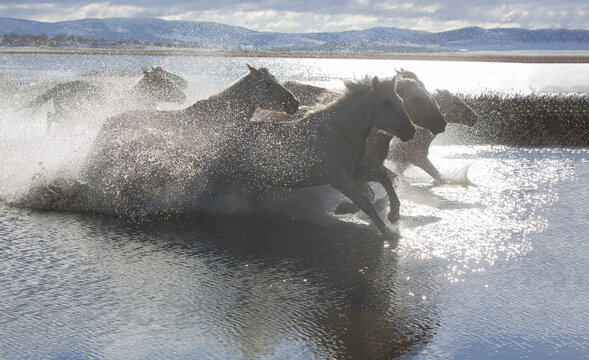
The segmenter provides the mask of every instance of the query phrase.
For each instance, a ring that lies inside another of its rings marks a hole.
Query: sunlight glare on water
[[[401,228],[405,239],[401,242],[400,250],[420,259],[442,258],[448,261],[447,277],[453,281],[460,281],[464,272],[482,271],[499,260],[520,259],[534,249],[528,234],[541,232],[548,226],[548,220],[542,214],[542,210],[558,201],[558,194],[553,188],[556,183],[574,175],[573,163],[551,152],[536,149],[512,150],[490,147],[471,148],[447,146],[434,148],[431,159],[445,169],[468,166],[468,177],[474,185],[463,188],[444,186],[433,188],[426,186],[419,188],[401,186],[400,193],[407,200],[403,209],[410,223],[424,219],[426,224]],[[426,176],[416,169],[411,176]]]
[[[13,55],[3,56],[0,115],[0,358],[15,359],[44,358],[207,358],[321,359],[330,358],[386,359],[399,357],[426,359],[453,358],[581,358],[589,352],[587,299],[589,295],[587,193],[589,169],[589,149],[519,148],[484,145],[457,145],[443,133],[430,150],[430,158],[452,185],[432,186],[432,179],[418,168],[409,168],[396,187],[401,201],[398,248],[383,239],[364,214],[336,215],[332,211],[343,197],[327,187],[269,195],[267,207],[257,212],[228,216],[195,213],[138,221],[88,213],[43,211],[37,202],[26,208],[10,207],[10,201],[28,192],[36,175],[52,178],[75,176],[102,121],[113,109],[64,124],[53,135],[46,135],[46,114],[51,107],[33,113],[21,110],[24,103],[54,82],[82,78],[111,82],[123,89],[137,80],[142,68],[158,64],[190,81],[185,104],[164,105],[159,109],[179,109],[222,90],[247,72],[246,63],[267,66],[281,81],[292,80],[342,90],[342,79],[361,78],[367,74],[390,77],[398,67],[416,72],[430,90],[437,88],[464,91],[529,92],[556,85],[568,88],[589,83],[587,65],[521,64],[370,60],[182,57],[118,57]],[[385,195],[375,186],[377,197]]]

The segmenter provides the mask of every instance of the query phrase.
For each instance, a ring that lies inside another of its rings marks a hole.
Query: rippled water
[[[330,211],[340,196],[325,188],[294,192],[288,200],[273,203],[269,209],[238,216],[185,215],[139,223],[117,218],[83,213],[24,210],[0,204],[0,358],[108,358],[293,359],[358,358],[583,358],[589,351],[589,270],[588,219],[589,149],[526,149],[502,147],[437,145],[431,149],[431,158],[443,174],[465,185],[465,175],[473,185],[431,187],[431,179],[418,169],[410,169],[398,186],[402,218],[399,224],[399,247],[384,242],[364,215],[334,216]],[[43,114],[26,115],[14,109],[24,95],[10,93],[0,106],[0,195],[4,199],[26,192],[42,161],[46,172],[73,171],[83,157],[93,127],[79,129],[75,136],[68,130],[49,138],[44,134]],[[121,69],[158,62],[190,79],[193,97],[216,92],[243,74],[242,59],[220,59],[216,71],[198,75],[200,68],[212,69],[215,59],[76,57],[69,67],[51,56],[41,66],[37,58],[11,57],[0,65],[9,76],[29,85],[32,80],[66,78],[95,69]],[[268,65],[280,77],[332,85],[349,72],[376,72],[400,65],[418,72],[444,63],[404,63],[337,59],[332,69],[322,60],[267,59]],[[422,76],[427,85],[435,81]],[[476,78],[468,85],[477,88]]]

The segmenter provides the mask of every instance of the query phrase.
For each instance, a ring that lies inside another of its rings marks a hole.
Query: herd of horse
[[[430,94],[415,74],[402,68],[393,78],[368,77],[354,81],[345,81],[345,91],[339,92],[296,82],[281,82],[265,68],[256,68],[248,65],[248,72],[224,91],[179,110],[156,110],[153,106],[160,101],[184,103],[184,91],[189,83],[158,66],[145,71],[143,77],[129,93],[130,97],[144,101],[148,106],[135,105],[132,109],[106,119],[94,141],[84,167],[84,176],[88,179],[105,179],[113,168],[121,166],[121,161],[132,161],[138,142],[147,152],[163,143],[192,154],[194,165],[207,180],[202,194],[210,199],[217,196],[225,189],[237,183],[255,197],[274,187],[291,189],[322,185],[330,185],[351,200],[355,206],[368,215],[383,235],[392,232],[374,207],[374,195],[368,182],[379,182],[386,191],[390,204],[388,218],[392,222],[398,220],[400,203],[394,189],[395,173],[383,164],[387,158],[393,160],[401,173],[410,165],[419,166],[439,183],[444,183],[444,178],[428,159],[429,146],[436,135],[444,132],[447,122],[473,126],[478,115],[458,97],[445,90],[438,90]],[[75,81],[54,87],[33,100],[29,105],[38,106],[52,99],[56,111],[47,122],[49,127],[63,112],[67,112],[73,96],[98,96],[100,89],[89,83]],[[161,152],[152,156],[162,156]]]

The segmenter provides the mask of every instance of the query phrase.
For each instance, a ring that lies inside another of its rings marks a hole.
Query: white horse
[[[380,183],[385,190],[389,199],[389,213],[388,217],[390,221],[396,221],[399,217],[400,202],[393,187],[393,181],[396,176],[391,170],[383,165],[389,151],[389,144],[394,137],[373,127],[368,137],[362,155],[358,160],[357,169],[354,176],[356,180]],[[415,125],[419,125],[415,134],[424,132],[437,134],[445,130],[446,122],[438,105],[430,93],[426,90],[418,79],[407,78],[399,74],[397,80],[396,91],[403,101],[403,107]],[[303,104],[309,106],[319,102],[323,103],[331,101],[337,93],[326,89],[294,82],[286,82],[285,86],[299,98]],[[268,113],[260,120],[267,121],[293,121],[293,117],[285,114],[273,113]],[[337,209],[335,213],[344,213],[352,210],[357,211],[357,207],[345,203]],[[413,144],[415,138],[411,141],[405,143],[396,138],[395,141],[404,144]],[[368,187],[365,192],[372,192]],[[298,117],[304,116],[297,113]]]
[[[75,117],[83,110],[107,104],[109,96],[107,88],[84,80],[76,80],[55,85],[25,105],[25,107],[38,109],[45,103],[53,101],[54,113],[47,113],[47,129],[50,130],[52,124],[62,119]],[[186,99],[184,92],[188,85],[187,81],[181,77],[167,71],[162,67],[158,65],[143,71],[143,75],[136,84],[117,99],[117,104],[122,105],[126,108],[155,108],[160,102],[183,103]]]
[[[428,158],[430,145],[439,132],[432,131],[427,122],[416,122],[422,127],[417,127],[414,138],[408,142],[402,142],[385,134],[370,134],[365,160],[366,169],[362,173],[377,176],[385,189],[390,189],[396,176],[395,172],[401,175],[411,165],[419,167],[434,178],[436,184],[443,184],[446,180]],[[459,97],[446,90],[435,90],[432,95],[446,123],[451,124],[458,124],[468,126],[475,126],[479,116]],[[425,86],[415,73],[402,69],[396,73],[399,78],[414,80],[425,92]],[[357,212],[359,208],[348,203],[342,203],[335,212],[339,214],[353,212]],[[404,100],[404,105],[412,119],[417,119],[412,108],[419,113],[419,109],[412,106],[406,106],[411,101],[411,97],[400,95]],[[395,173],[388,169],[383,164],[387,158],[393,162]],[[395,199],[391,199],[390,191],[387,191],[390,204],[396,204]]]
[[[251,191],[260,191],[269,187],[298,188],[329,184],[352,200],[368,215],[383,234],[391,232],[378,214],[369,198],[363,192],[365,186],[356,180],[354,176],[368,136],[374,127],[407,141],[412,138],[415,130],[396,92],[396,79],[381,81],[375,77],[357,82],[346,82],[346,93],[323,108],[311,112],[297,122],[287,123],[265,121],[249,122],[228,135],[224,143],[221,166],[217,165],[211,170],[208,193],[214,196],[231,183],[232,179],[239,179]]]

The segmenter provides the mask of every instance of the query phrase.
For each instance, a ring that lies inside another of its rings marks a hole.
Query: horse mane
[[[346,89],[343,96],[350,95],[359,95],[364,93],[372,89],[372,78],[367,75],[363,79],[355,80],[345,80],[344,82]]]
[[[427,93],[427,90],[421,86],[419,80],[412,78],[400,76],[397,81],[398,81],[397,92],[401,98],[406,98],[412,94],[420,94]]]

